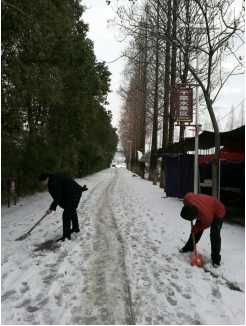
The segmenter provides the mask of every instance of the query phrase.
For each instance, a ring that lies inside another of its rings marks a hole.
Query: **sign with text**
[[[193,90],[192,88],[176,87],[175,90],[175,112],[176,110],[175,121],[178,122],[189,122],[189,123],[193,121]]]
[[[8,207],[10,207],[11,196],[12,197],[14,197],[14,204],[16,205],[17,194],[16,183],[16,178],[12,178],[8,180]]]
[[[16,179],[12,178],[14,179],[10,179],[9,182],[9,195],[16,195]]]

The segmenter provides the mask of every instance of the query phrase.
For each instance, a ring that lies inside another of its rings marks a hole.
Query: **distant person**
[[[210,227],[211,253],[212,263],[215,268],[220,267],[221,257],[220,253],[221,249],[221,240],[220,233],[222,226],[225,214],[225,208],[223,204],[219,200],[214,197],[209,196],[201,194],[187,193],[183,200],[184,206],[182,209],[180,214],[183,219],[190,221],[196,219],[196,224],[192,227],[191,231],[195,236],[195,240],[197,244],[202,236],[204,230]],[[191,234],[186,244],[180,251],[182,253],[193,251],[193,245],[192,234]]]
[[[85,185],[82,187],[76,182],[71,178],[66,175],[61,173],[53,174],[42,173],[39,177],[39,180],[43,185],[48,186],[48,190],[53,199],[49,209],[47,210],[47,214],[49,214],[56,210],[57,205],[64,209],[62,217],[63,221],[63,236],[56,241],[65,241],[65,239],[71,240],[71,233],[76,232],[76,233],[80,232],[78,221],[77,212],[76,210],[78,206],[83,190],[84,191],[88,190]],[[72,229],[70,229],[71,225],[72,220]]]

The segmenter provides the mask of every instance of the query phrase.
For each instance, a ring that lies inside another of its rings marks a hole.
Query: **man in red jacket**
[[[181,211],[181,217],[187,220],[191,221],[196,219],[196,224],[192,227],[191,231],[195,236],[195,240],[197,244],[201,237],[204,230],[210,227],[211,253],[212,262],[214,267],[220,266],[221,257],[220,253],[221,249],[221,241],[220,232],[222,227],[223,221],[225,214],[225,207],[217,198],[206,195],[201,194],[187,193],[183,200],[184,206]],[[191,234],[186,244],[180,251],[182,253],[194,250],[193,249],[193,245],[192,234]]]

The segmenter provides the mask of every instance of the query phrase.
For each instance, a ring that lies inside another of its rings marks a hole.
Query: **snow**
[[[205,263],[204,268],[191,266],[189,253],[182,254],[177,250],[182,248],[188,238],[190,230],[190,224],[179,216],[183,203],[176,198],[165,198],[163,190],[146,180],[133,176],[128,170],[112,168],[76,181],[82,185],[86,184],[89,190],[84,192],[78,208],[79,221],[81,232],[77,234],[72,234],[72,240],[60,244],[54,241],[62,235],[62,209],[58,209],[46,218],[34,229],[29,237],[22,241],[13,241],[29,230],[46,212],[52,200],[48,192],[25,198],[10,207],[2,206],[2,324],[22,325],[35,324],[71,325],[80,324],[160,324],[189,325],[193,324],[222,325],[245,325],[245,233],[243,227],[224,223],[221,231],[222,243],[222,266],[216,269],[211,266],[209,230],[205,230],[197,248]]]

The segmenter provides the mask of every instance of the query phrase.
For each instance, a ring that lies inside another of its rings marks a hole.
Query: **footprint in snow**
[[[165,259],[167,262],[172,263],[173,261],[172,257],[168,255],[164,254],[161,255],[165,258]]]
[[[216,286],[212,288],[212,294],[215,298],[220,299],[221,298],[221,294],[219,290],[219,287]]]
[[[182,296],[186,299],[191,299],[192,297],[190,293],[181,293]]]
[[[169,296],[168,295],[167,300],[172,306],[176,306],[177,304],[177,300],[176,300],[173,298]]]
[[[1,296],[1,301],[5,301],[7,299],[13,299],[13,297],[15,297],[16,292],[15,290],[11,290],[6,292]]]
[[[186,275],[186,278],[189,278],[187,279],[192,278],[192,270],[190,269],[186,269],[185,271]]]
[[[159,251],[158,249],[160,249],[160,247],[151,246],[152,251],[157,254]]]
[[[174,273],[172,273],[171,276],[172,279],[179,279],[179,278],[178,274]]]
[[[20,291],[21,293],[25,293],[30,289],[27,282],[22,282],[23,287],[20,289]]]

